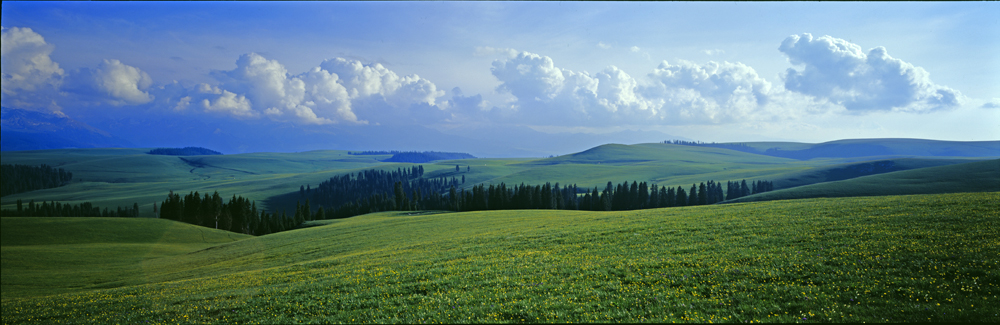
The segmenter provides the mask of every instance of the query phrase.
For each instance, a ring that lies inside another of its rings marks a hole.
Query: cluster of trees
[[[153,149],[147,152],[148,154],[159,155],[188,156],[203,155],[222,155],[222,153],[220,152],[200,147],[187,147],[183,148],[159,148]]]
[[[126,208],[119,207],[115,210],[104,209],[94,206],[89,202],[74,205],[57,202],[43,202],[37,205],[32,199],[25,205],[23,201],[19,199],[16,203],[16,210],[2,209],[2,216],[32,217],[129,217],[131,218],[138,217],[139,213],[138,203],[134,203],[131,208],[125,207]]]
[[[4,196],[19,193],[62,186],[68,184],[72,179],[72,173],[68,172],[61,168],[56,168],[43,164],[39,166],[19,165],[4,164],[0,166],[0,196]]]
[[[285,212],[279,213],[268,213],[262,210],[258,211],[255,202],[239,196],[234,196],[226,203],[216,191],[212,195],[206,194],[200,196],[198,192],[190,192],[186,195],[182,196],[171,191],[162,203],[159,208],[154,204],[154,213],[157,217],[212,228],[253,235],[263,235],[293,229],[306,220],[306,215],[300,215],[301,210],[297,208],[294,216],[288,216]]]
[[[373,169],[352,174],[347,174],[333,177],[319,184],[316,188],[312,188],[308,185],[300,187],[300,197],[304,199],[309,198],[313,203],[330,208],[369,199],[376,194],[391,194],[396,192],[396,184],[400,183],[404,192],[409,193],[416,189],[422,190],[423,197],[435,193],[442,193],[447,190],[449,186],[460,186],[460,181],[453,177],[449,179],[443,178],[429,179],[423,178],[424,172],[423,165],[410,168],[398,168],[394,171],[377,170]]]
[[[726,199],[729,200],[754,194],[766,192],[774,190],[773,182],[769,181],[753,181],[749,187],[745,180],[741,182],[728,182],[727,184]]]

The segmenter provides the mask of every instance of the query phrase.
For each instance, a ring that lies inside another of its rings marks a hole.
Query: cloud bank
[[[830,36],[814,37],[808,33],[787,37],[778,49],[787,56],[791,64],[802,69],[789,68],[783,76],[785,89],[836,103],[853,112],[876,111],[924,112],[955,107],[962,103],[962,95],[954,89],[934,84],[929,78],[929,74],[926,70],[890,56],[884,47],[876,47],[864,53],[858,45]]]
[[[501,122],[559,126],[596,126],[748,123],[792,119],[813,113],[926,112],[958,107],[965,98],[958,91],[932,82],[926,70],[890,56],[882,46],[864,52],[859,45],[828,36],[815,38],[807,33],[787,37],[777,49],[794,65],[781,75],[782,82],[774,86],[746,64],[726,61],[698,63],[682,60],[663,61],[650,71],[637,77],[612,65],[595,73],[562,68],[549,56],[506,48],[477,47],[473,55],[498,57],[488,70],[499,83],[495,91],[509,95],[510,101],[494,105],[480,94],[464,95],[459,87],[454,87],[448,96],[434,83],[415,74],[403,76],[378,63],[368,64],[353,59],[331,58],[300,74],[290,73],[282,63],[253,52],[238,56],[233,69],[210,72],[215,82],[183,86],[176,82],[157,86],[147,72],[114,59],[106,59],[91,67],[66,72],[49,57],[54,47],[29,28],[3,28],[3,106],[60,108],[60,105],[134,107],[176,114],[205,114],[232,120],[267,120],[297,125],[431,124],[436,123]],[[988,108],[1000,107],[995,98],[980,107]],[[723,54],[723,50],[704,50],[707,55]],[[645,53],[640,47],[632,46],[627,51]],[[610,49],[610,45],[598,41],[597,48]]]
[[[718,62],[710,61],[703,65],[685,61],[672,64],[664,61],[641,82],[613,65],[593,75],[557,67],[549,57],[523,51],[513,58],[494,61],[491,72],[502,83],[496,90],[509,93],[518,99],[512,109],[521,110],[524,118],[537,117],[536,122],[549,122],[558,124],[622,122],[640,124],[666,124],[696,122],[707,123],[725,122],[763,112],[772,93],[772,86],[750,67],[740,63]]]

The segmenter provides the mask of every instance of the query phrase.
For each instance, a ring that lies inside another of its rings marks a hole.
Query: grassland
[[[37,224],[48,219],[2,219],[3,241],[2,323],[368,323],[675,322],[808,322],[999,321],[1000,265],[1000,192],[981,193],[798,200],[617,212],[533,211],[499,211],[460,213],[381,213],[333,221],[314,222],[307,228],[220,244],[196,251],[175,251],[141,259],[122,258],[121,265],[133,265],[132,272],[103,271],[93,264],[38,271],[35,286],[58,288],[65,293],[11,289],[6,275],[30,259],[61,260],[59,246],[90,245],[107,235],[96,234],[76,242],[49,246],[49,241],[76,237],[68,223]],[[68,287],[64,278],[87,272],[113,274],[121,280],[115,288]],[[23,229],[51,229],[56,238],[7,235]],[[114,239],[119,241],[149,243],[157,240]],[[108,220],[135,222],[165,222],[160,220]]]
[[[269,211],[292,210],[300,197],[296,194],[301,185],[316,185],[334,176],[374,168],[392,170],[411,167],[415,164],[381,162],[391,156],[353,156],[344,151],[314,151],[298,153],[262,153],[182,157],[144,154],[148,149],[65,149],[0,153],[5,164],[48,165],[68,170],[74,174],[74,181],[68,186],[6,196],[0,200],[3,209],[14,209],[15,200],[56,201],[72,204],[89,202],[101,207],[130,206],[138,202],[141,217],[153,217],[153,203],[162,202],[169,191],[210,193],[216,191],[227,198],[237,195],[256,201],[259,208]],[[477,184],[541,184],[546,182],[577,185],[582,188],[604,187],[607,182],[637,181],[673,187],[709,181],[748,180],[771,180],[780,188],[830,181],[833,172],[850,166],[857,158],[833,158],[802,160],[766,156],[725,149],[667,144],[649,144],[627,145],[608,144],[575,154],[543,159],[468,159],[425,163],[425,177],[465,178],[464,188],[468,189]],[[977,158],[952,159],[894,158],[898,169],[912,169],[971,161]],[[788,148],[804,148],[804,144],[759,143],[753,145],[781,145]]]

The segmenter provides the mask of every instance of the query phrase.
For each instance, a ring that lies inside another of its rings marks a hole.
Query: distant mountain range
[[[134,145],[128,141],[59,113],[43,112],[12,108],[0,107],[0,150],[7,151],[35,150],[73,148],[122,147],[133,147]]]
[[[391,150],[426,152],[467,152],[478,157],[505,158],[541,157],[574,153],[610,143],[651,143],[669,139],[687,139],[654,131],[623,131],[606,134],[569,133],[544,133],[522,126],[505,126],[495,125],[467,126],[445,132],[418,125],[396,126],[361,126],[343,125],[308,128],[258,126],[268,132],[240,132],[248,126],[222,125],[217,121],[181,121],[159,120],[153,117],[89,121],[93,126],[60,113],[45,112],[3,107],[0,111],[0,151],[16,151],[76,148],[137,147],[203,147],[227,153],[266,152],[298,152],[314,150]],[[833,141],[816,144],[789,142],[703,143],[688,142],[679,144],[722,148],[769,156],[805,160],[820,158],[850,158],[854,161],[907,157],[1000,157],[1000,141],[946,141],[915,139],[851,139]],[[425,157],[397,157],[401,161],[419,161],[457,158]]]

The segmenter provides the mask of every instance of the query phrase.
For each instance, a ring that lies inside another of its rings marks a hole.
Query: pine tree
[[[679,186],[677,187],[676,194],[675,203],[674,205],[679,207],[688,205],[687,201],[688,201],[687,195],[683,188]]]
[[[697,197],[699,206],[700,205],[707,205],[708,201],[708,190],[706,185],[704,182],[699,184],[698,191],[698,195]]]

